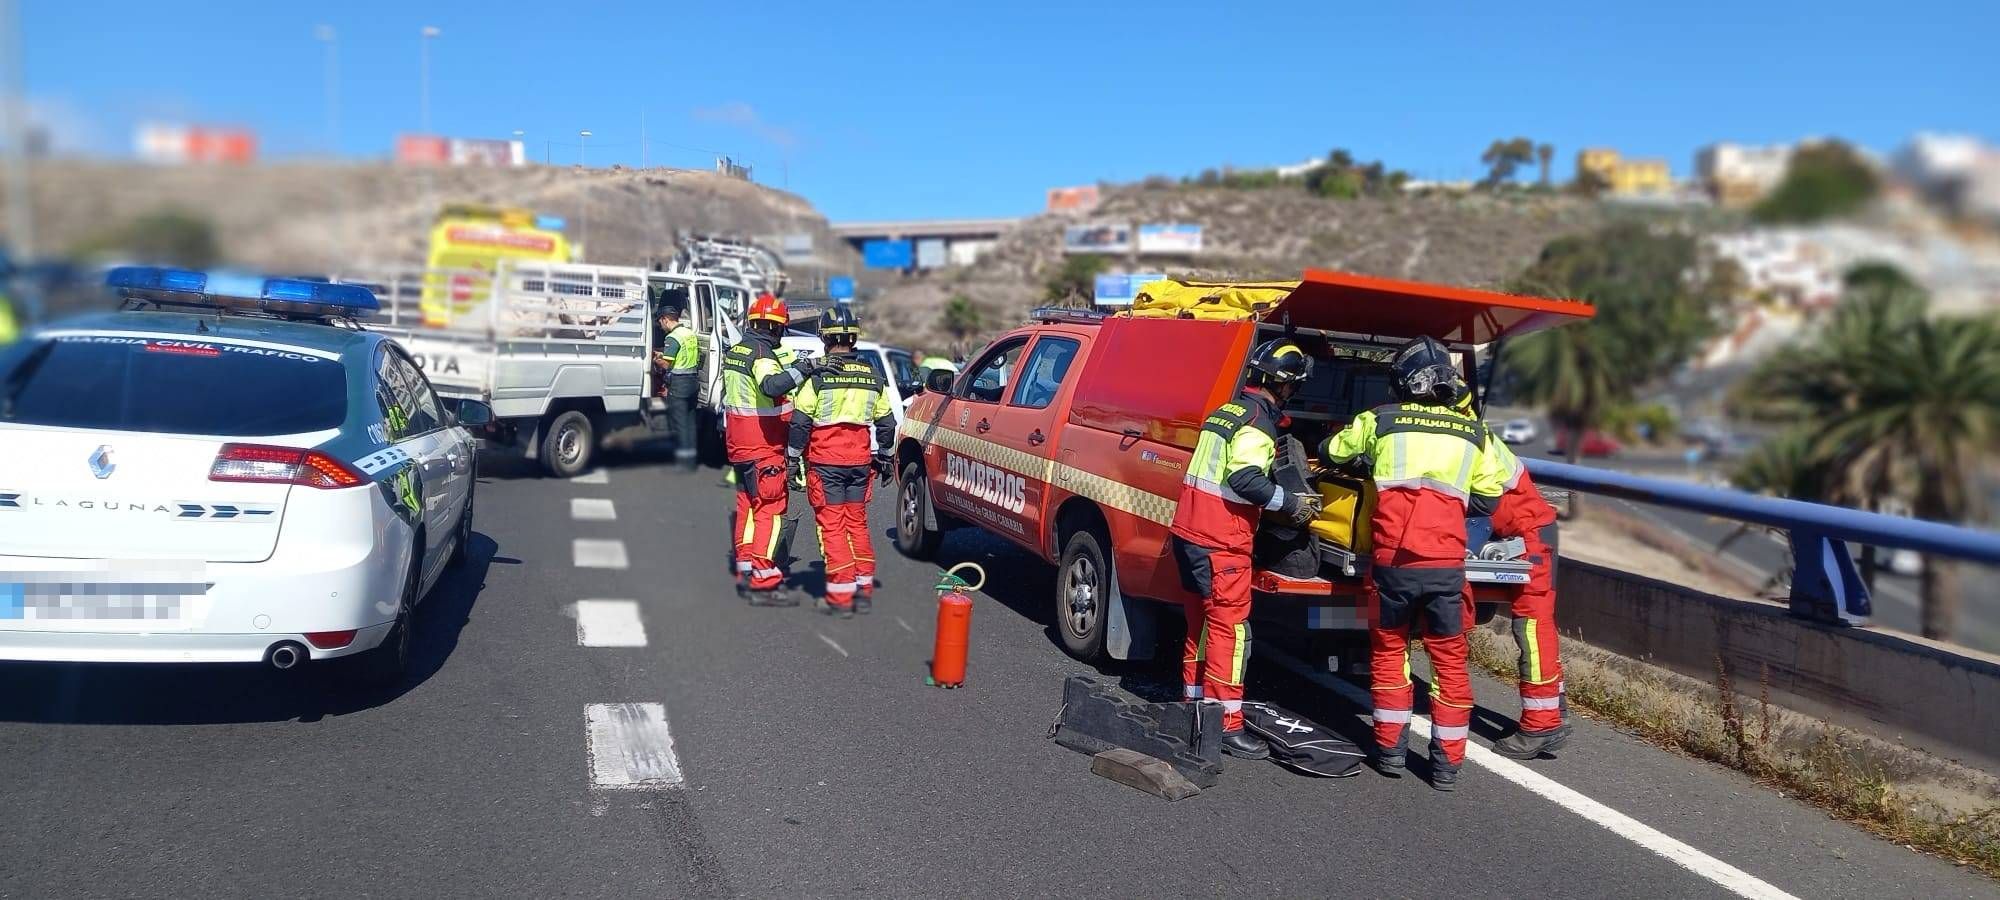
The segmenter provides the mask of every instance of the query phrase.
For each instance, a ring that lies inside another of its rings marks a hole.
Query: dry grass
[[[1572,707],[1663,747],[1735,768],[1782,793],[1803,800],[1889,840],[2000,877],[2000,778],[1808,718],[1770,704],[1768,673],[1731,673],[1718,660],[1714,683],[1702,683],[1566,639],[1562,646],[1566,688]],[[1472,635],[1472,660],[1498,678],[1514,678],[1517,652],[1510,638],[1479,628]]]

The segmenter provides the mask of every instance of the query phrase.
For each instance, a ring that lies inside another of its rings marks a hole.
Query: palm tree
[[[1524,399],[1543,405],[1560,434],[1565,433],[1565,453],[1569,463],[1577,462],[1584,435],[1600,421],[1605,411],[1621,399],[1627,369],[1602,330],[1577,325],[1535,333],[1506,345],[1505,369],[1518,385]],[[1570,509],[1572,517],[1581,513],[1580,498],[1572,494]]]
[[[1809,435],[1808,458],[1825,467],[1824,500],[1867,508],[1879,508],[1888,499],[1903,500],[1918,518],[1958,523],[1978,515],[1982,503],[1971,477],[2000,434],[2000,320],[1964,318],[1926,319],[1922,314],[1923,296],[1904,284],[1860,285],[1812,344],[1772,357],[1753,377],[1774,399],[1765,409],[1787,412]],[[1922,632],[1929,638],[1949,640],[1956,624],[1955,567],[1945,559],[1926,557],[1922,577]]]

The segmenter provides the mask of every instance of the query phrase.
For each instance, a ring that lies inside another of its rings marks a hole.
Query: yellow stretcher
[[[1138,318],[1185,318],[1227,321],[1258,317],[1272,309],[1300,285],[1298,281],[1236,283],[1161,280],[1146,283],[1138,291],[1131,309],[1120,314]]]

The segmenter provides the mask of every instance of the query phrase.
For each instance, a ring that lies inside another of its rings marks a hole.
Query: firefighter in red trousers
[[[822,316],[820,331],[827,355],[822,365],[795,391],[788,452],[791,461],[803,458],[807,466],[807,493],[817,524],[825,566],[826,588],[819,609],[840,618],[868,612],[873,600],[875,560],[865,512],[876,476],[889,470],[889,450],[894,444],[896,424],[883,380],[872,367],[853,354],[860,337],[859,321],[850,307],[836,306]]]
[[[774,559],[782,534],[782,520],[788,497],[786,457],[792,408],[789,394],[815,372],[817,366],[807,359],[788,363],[776,352],[790,316],[783,301],[769,294],[759,295],[749,307],[745,340],[731,347],[724,356],[722,385],[725,419],[725,449],[736,480],[737,497],[735,527],[738,590],[757,606],[796,606],[798,601],[783,591],[784,574]]]
[[[1563,678],[1559,654],[1553,576],[1554,551],[1542,540],[1543,529],[1557,520],[1555,510],[1538,492],[1527,470],[1507,446],[1489,433],[1486,448],[1505,474],[1504,490],[1490,519],[1494,538],[1521,538],[1525,545],[1525,557],[1531,565],[1530,577],[1511,604],[1512,630],[1520,653],[1518,671],[1522,710],[1517,731],[1496,741],[1493,750],[1507,757],[1525,760],[1556,752],[1566,741],[1571,731],[1564,717]],[[1467,612],[1472,611],[1468,588]]]
[[[1217,408],[1205,421],[1189,464],[1170,529],[1171,545],[1183,584],[1192,595],[1185,608],[1187,624],[1183,669],[1184,697],[1223,705],[1222,750],[1240,758],[1261,759],[1270,755],[1267,743],[1243,729],[1243,685],[1252,639],[1249,622],[1252,546],[1262,510],[1278,511],[1293,524],[1304,525],[1319,513],[1320,497],[1287,492],[1270,478],[1283,406],[1310,374],[1313,361],[1294,343],[1279,338],[1259,345],[1248,360],[1248,384],[1237,397]]]
[[[1401,402],[1362,412],[1343,430],[1327,439],[1319,449],[1323,462],[1338,467],[1366,466],[1378,492],[1371,524],[1373,547],[1367,590],[1370,595],[1371,690],[1378,771],[1394,776],[1405,767],[1407,728],[1414,708],[1408,642],[1417,627],[1434,669],[1430,757],[1433,788],[1454,790],[1468,735],[1473,701],[1467,665],[1465,599],[1466,517],[1491,513],[1498,500],[1505,475],[1485,449],[1486,427],[1459,406],[1468,390],[1444,345],[1422,336],[1398,351],[1393,360],[1394,387]]]

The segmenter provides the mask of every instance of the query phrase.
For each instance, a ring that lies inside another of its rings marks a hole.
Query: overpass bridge
[[[853,246],[858,254],[872,241],[912,241],[912,263],[920,267],[935,267],[923,264],[928,260],[937,260],[939,265],[970,265],[1025,219],[1019,218],[971,218],[953,219],[849,222],[832,224],[831,229],[836,236]]]

